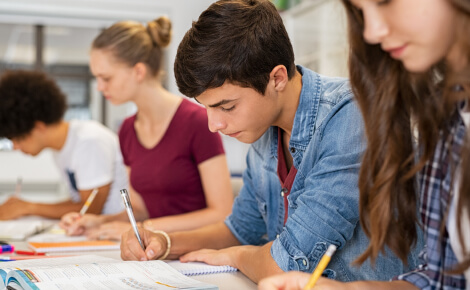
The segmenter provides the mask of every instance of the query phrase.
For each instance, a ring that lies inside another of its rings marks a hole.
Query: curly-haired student
[[[67,183],[70,196],[68,200],[57,203],[46,203],[30,202],[13,195],[0,206],[0,219],[12,219],[27,215],[36,215],[51,218],[60,218],[65,214],[72,211],[79,211],[94,188],[98,189],[98,193],[87,211],[91,213],[113,214],[121,211],[123,207],[119,189],[127,186],[126,172],[123,163],[117,136],[110,130],[97,122],[77,120],[65,121],[63,117],[67,107],[66,98],[55,82],[44,73],[35,71],[6,71],[0,79],[0,136],[10,139],[13,143],[14,149],[18,149],[27,154],[35,156],[47,148],[53,150],[54,159],[63,179]]]

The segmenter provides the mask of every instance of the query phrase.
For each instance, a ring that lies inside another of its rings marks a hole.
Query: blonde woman
[[[136,104],[138,110],[136,114],[124,120],[119,133],[120,144],[130,183],[130,192],[137,220],[145,221],[144,227],[167,231],[187,230],[196,228],[222,220],[230,213],[233,197],[231,189],[229,172],[220,136],[209,131],[205,109],[196,104],[171,93],[162,87],[160,79],[161,75],[160,67],[163,48],[169,44],[171,37],[171,23],[168,18],[160,17],[144,26],[139,23],[127,21],[116,23],[102,32],[93,42],[90,57],[90,68],[97,81],[99,90],[107,100],[116,105],[131,101]],[[92,238],[110,238],[119,239],[122,232],[128,229],[129,225],[126,213],[122,212],[116,215],[86,215],[78,220],[77,213],[71,213],[63,218],[61,224],[72,235],[85,233]]]

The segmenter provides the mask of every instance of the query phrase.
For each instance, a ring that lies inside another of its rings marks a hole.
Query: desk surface
[[[238,271],[236,272],[223,273],[215,274],[203,275],[191,276],[193,279],[208,283],[213,284],[218,286],[220,290],[238,290],[242,289],[244,290],[257,289],[256,284],[249,279],[243,274]],[[120,259],[120,250],[109,250],[107,251],[77,252],[71,252],[66,254],[75,255],[85,255],[89,254],[102,256],[116,259]],[[20,250],[29,250],[27,242],[21,241],[10,242],[15,245],[15,249]],[[47,255],[63,255],[63,253],[53,254],[55,253],[51,253]]]

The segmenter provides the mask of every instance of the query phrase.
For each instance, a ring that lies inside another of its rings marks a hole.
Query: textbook
[[[181,289],[194,290],[198,289],[211,290],[218,290],[217,286],[195,280],[182,274],[162,260],[146,261],[124,261],[93,255],[80,256],[22,261],[0,263],[0,289],[8,288],[34,290],[41,289],[106,289],[110,290],[123,289],[157,289]]]
[[[183,263],[177,260],[172,261],[168,261],[167,263],[181,273],[188,276],[199,275],[212,274],[221,273],[234,272],[238,270],[238,269],[227,265],[223,266],[219,266],[209,265],[205,263],[199,262],[189,262]]]
[[[120,248],[120,244],[118,242],[107,240],[93,240],[95,241],[88,240],[83,241],[59,242],[28,242],[30,248],[39,253],[60,252],[90,251],[101,250],[116,250]]]

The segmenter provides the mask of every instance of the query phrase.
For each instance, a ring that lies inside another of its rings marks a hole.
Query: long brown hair
[[[150,71],[152,76],[158,75],[162,57],[162,53],[161,49],[165,47],[170,43],[172,34],[172,28],[171,21],[165,17],[161,17],[152,21],[148,22],[146,27],[139,22],[129,21],[122,21],[114,24],[100,33],[94,40],[92,44],[92,49],[100,49],[112,51],[114,57],[132,67],[139,62],[146,64]]]
[[[364,155],[359,177],[360,199],[360,222],[370,240],[369,246],[356,262],[362,263],[370,257],[373,262],[386,245],[405,262],[408,253],[417,240],[417,210],[418,196],[415,175],[432,156],[440,136],[440,132],[445,130],[447,122],[455,111],[455,103],[463,97],[450,89],[459,83],[467,88],[467,98],[470,91],[470,64],[465,70],[458,73],[451,73],[447,70],[443,61],[433,66],[428,72],[417,75],[406,71],[401,62],[394,60],[377,45],[368,44],[363,40],[364,21],[362,13],[347,0],[342,0],[347,12],[350,45],[349,68],[352,88],[364,117],[368,147]],[[459,23],[457,34],[457,40],[470,61],[470,27],[469,23],[470,0],[449,0],[458,11]],[[470,210],[470,182],[460,185],[460,196],[457,209],[458,217],[462,214],[464,208]],[[461,181],[470,179],[470,149],[467,141],[462,153]],[[460,241],[467,259],[459,267],[460,272],[470,265],[469,253],[463,242],[462,231],[459,218],[458,227]]]

